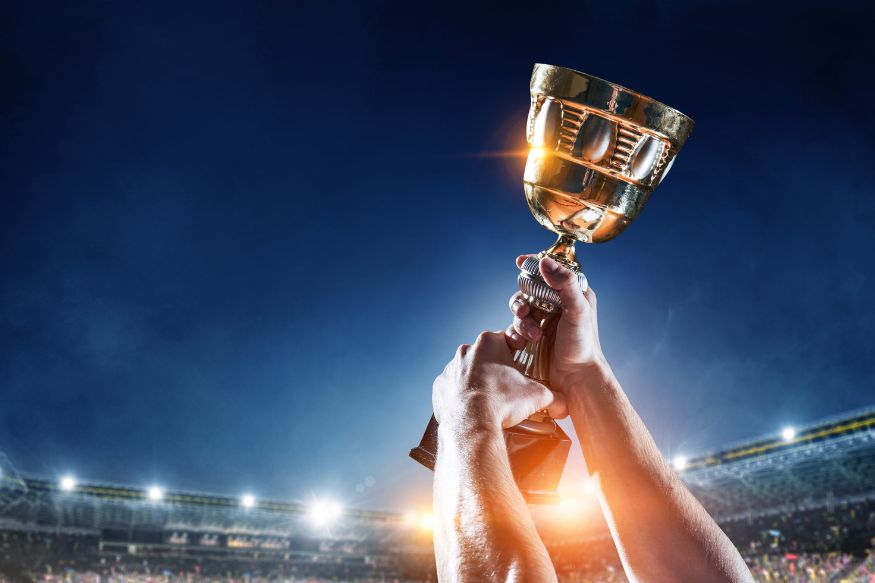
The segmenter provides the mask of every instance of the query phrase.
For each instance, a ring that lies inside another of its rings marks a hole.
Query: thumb
[[[551,390],[552,396],[552,401],[547,407],[547,412],[550,417],[554,419],[562,419],[568,416],[567,404],[565,396],[561,393],[557,392]]]
[[[542,277],[548,285],[559,293],[562,303],[562,308],[566,313],[579,314],[583,311],[586,303],[583,293],[588,288],[585,276],[582,276],[582,285],[579,281],[578,275],[549,256],[545,256],[540,260],[539,267]]]
[[[527,378],[529,382],[529,395],[527,410],[532,411],[546,410],[550,418],[559,419],[565,418],[568,414],[565,396],[561,393],[553,391],[541,383]]]

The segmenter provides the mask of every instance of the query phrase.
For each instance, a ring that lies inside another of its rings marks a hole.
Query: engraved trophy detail
[[[527,126],[528,157],[524,175],[524,188],[530,211],[540,224],[558,235],[557,241],[545,251],[524,260],[517,282],[531,308],[531,315],[541,323],[544,332],[539,342],[531,342],[513,358],[519,371],[550,386],[549,366],[556,324],[562,308],[558,293],[547,285],[539,273],[539,259],[547,254],[577,274],[582,293],[587,283],[575,255],[575,242],[600,243],[616,237],[637,217],[652,192],[666,176],[676,156],[692,130],[693,121],[679,111],[626,88],[574,70],[538,63],[534,68],[530,82],[531,102]],[[553,419],[540,411],[518,425],[504,431],[513,476],[528,503],[558,502],[557,488],[570,446],[570,439]],[[437,423],[433,416],[419,446],[410,451],[410,456],[433,470],[437,451]]]

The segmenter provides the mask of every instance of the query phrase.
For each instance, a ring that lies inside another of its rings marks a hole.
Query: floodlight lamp
[[[70,492],[76,489],[77,483],[76,479],[71,475],[66,475],[60,478],[59,485],[60,489],[65,492]]]
[[[317,500],[310,506],[309,513],[310,519],[315,526],[327,526],[331,524],[339,518],[343,511],[342,506],[336,502],[332,501],[321,501]]]
[[[157,486],[150,486],[147,491],[147,498],[151,501],[156,502],[161,501],[164,497],[164,491],[161,487]]]

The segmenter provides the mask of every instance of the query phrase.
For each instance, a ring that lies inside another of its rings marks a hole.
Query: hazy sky
[[[581,69],[654,96],[692,116],[698,125],[670,174],[635,224],[611,244],[578,249],[599,301],[603,348],[665,453],[693,453],[874,403],[875,261],[875,55],[869,43],[875,10],[838,3],[676,2],[465,5],[406,3],[164,2],[6,3],[0,19],[0,195],[0,447],[20,470],[54,477],[68,471],[89,479],[297,499],[326,491],[349,504],[397,509],[427,498],[430,474],[406,457],[429,417],[431,382],[459,344],[509,322],[505,299],[515,290],[515,255],[545,248],[553,239],[528,213],[521,186],[522,162],[476,155],[522,146],[531,64],[545,62]],[[580,476],[579,459],[568,476]]]

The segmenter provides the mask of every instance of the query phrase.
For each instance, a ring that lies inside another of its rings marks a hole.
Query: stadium
[[[875,106],[874,2],[641,0],[565,2],[284,2],[257,0],[114,2],[5,2],[0,25],[0,157],[0,583],[432,583],[437,582],[875,583],[875,390],[875,307],[869,295],[875,273]]]
[[[4,456],[0,505],[0,576],[5,581],[238,580],[285,581],[436,581],[431,541],[431,516],[344,508],[338,501],[316,500],[308,504],[163,489],[160,485],[140,488],[78,480],[74,475],[48,477],[19,473]],[[740,549],[757,581],[874,581],[875,570],[875,407],[800,427],[784,427],[781,432],[694,457],[672,459],[676,471]],[[578,518],[600,516],[594,497],[586,491],[566,498],[558,507],[531,507],[562,582],[625,581],[625,576],[602,519],[575,520],[575,527],[557,517],[562,514]]]

